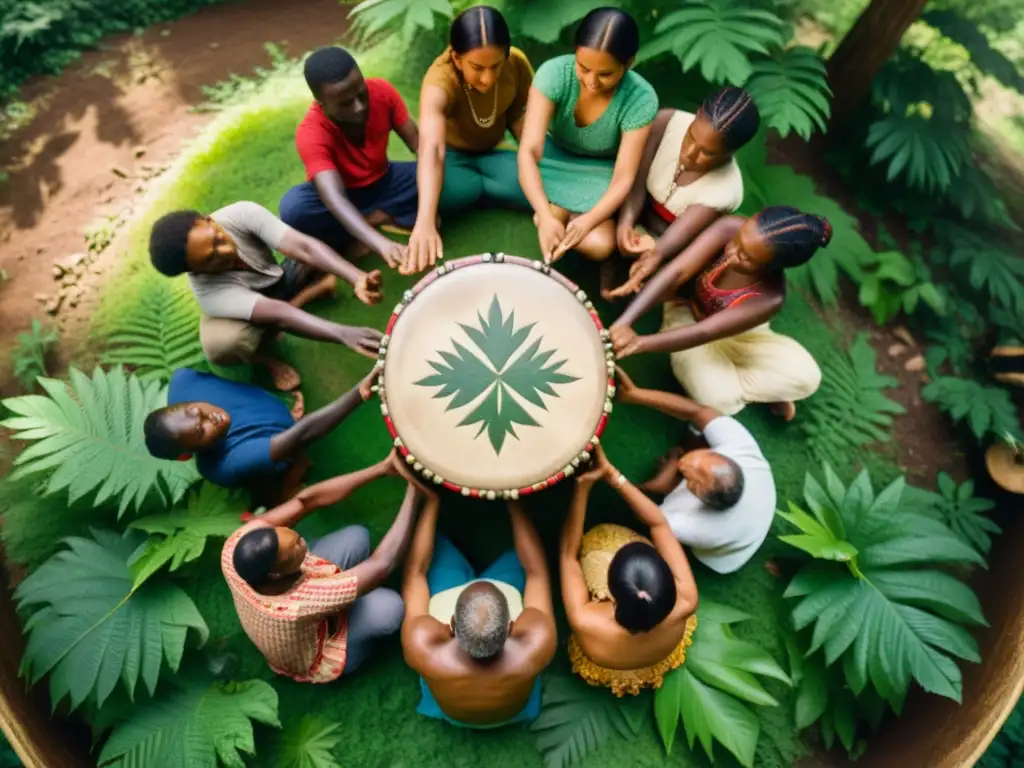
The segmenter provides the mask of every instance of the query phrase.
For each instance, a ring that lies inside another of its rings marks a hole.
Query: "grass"
[[[540,766],[541,759],[526,728],[508,728],[486,733],[464,731],[415,715],[418,691],[416,675],[404,664],[396,637],[382,643],[373,659],[353,677],[328,686],[299,685],[275,677],[240,628],[219,569],[218,547],[210,547],[186,585],[211,628],[211,648],[231,650],[239,656],[239,676],[270,679],[280,695],[280,713],[285,726],[312,712],[341,726],[345,765],[431,768],[445,766]],[[94,333],[99,341],[114,314],[141,300],[154,275],[145,255],[149,227],[158,215],[183,206],[207,212],[240,199],[254,200],[276,211],[279,198],[303,176],[293,140],[294,130],[310,100],[300,77],[293,72],[272,76],[258,95],[218,116],[152,195],[148,211],[130,230],[131,245],[120,275],[107,283]],[[755,618],[737,627],[737,634],[758,643],[784,664],[782,588],[763,565],[787,549],[772,536],[751,563],[737,574],[721,577],[693,563],[702,595],[749,612]],[[611,460],[634,480],[648,476],[660,455],[680,439],[686,427],[652,411],[618,405],[603,440]],[[444,232],[448,258],[492,250],[539,258],[535,231],[528,215],[476,210],[451,220]],[[280,344],[280,353],[303,373],[307,411],[320,407],[350,387],[368,371],[368,360],[337,346],[290,338]],[[363,467],[387,454],[391,444],[377,409],[371,405],[361,409],[311,450],[313,481]],[[440,527],[478,564],[484,564],[510,545],[509,527],[501,505],[453,497],[445,500]],[[785,426],[759,408],[749,408],[740,417],[754,433],[772,465],[781,499],[797,498],[811,459],[797,425]],[[320,511],[299,527],[309,538],[351,523],[365,523],[377,540],[392,522],[404,489],[398,480],[387,480],[360,491],[341,507]],[[5,534],[11,558],[34,566],[54,550],[58,539],[84,524],[69,511],[49,517],[8,515]],[[793,765],[806,750],[792,729],[795,694],[779,685],[768,687],[781,706],[760,711],[762,732],[756,764],[769,768]],[[792,294],[774,327],[800,340],[815,356],[842,341],[843,330],[830,326],[800,295]],[[414,281],[388,271],[383,305],[369,309],[348,296],[311,307],[318,315],[347,324],[383,327],[398,295]],[[681,737],[667,759],[651,720],[629,747],[629,766],[699,766],[708,764],[702,754],[690,753]],[[565,484],[527,501],[551,553],[572,487]],[[404,76],[379,52],[362,58],[363,71],[392,79],[415,109],[415,84],[430,58],[425,55],[401,62]],[[641,386],[676,389],[666,356],[648,356],[627,360],[626,369]],[[587,524],[632,519],[620,500],[604,487],[593,498]],[[612,741],[585,763],[600,768],[624,765],[619,745]],[[571,257],[562,268],[596,296],[596,275]],[[259,733],[257,765],[274,765],[274,732],[264,729]],[[568,635],[563,620],[560,633],[563,648],[548,674],[568,674],[564,645]],[[641,333],[654,331],[659,318],[652,314],[637,325]],[[395,141],[392,158],[408,158],[408,151]],[[598,305],[607,321],[615,315],[611,307]],[[718,765],[732,765],[720,747]]]

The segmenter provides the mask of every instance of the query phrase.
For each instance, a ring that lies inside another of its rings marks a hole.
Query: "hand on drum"
[[[382,296],[381,288],[382,280],[381,274],[379,270],[374,270],[368,273],[363,272],[354,285],[354,294],[361,302],[369,306],[374,306],[381,300]]]
[[[376,359],[383,334],[379,330],[367,327],[343,326],[338,326],[338,342],[367,357]]]
[[[577,476],[577,486],[590,487],[602,479],[607,479],[615,470],[609,462],[601,445],[597,445],[594,450],[590,464],[587,471]]]
[[[436,227],[414,227],[409,240],[407,258],[405,262],[399,269],[399,273],[403,275],[410,275],[418,273],[434,266],[438,260],[443,258],[443,243]]]
[[[613,326],[610,330],[610,340],[617,359],[621,359],[640,352],[644,352],[644,337],[639,335],[629,326]]]
[[[615,366],[617,383],[616,393],[620,401],[626,403],[632,402],[635,395],[639,388],[635,384],[620,366]]]
[[[642,289],[645,280],[656,272],[662,260],[653,249],[641,253],[630,267],[629,278],[623,285],[609,292],[609,296],[617,298],[636,293]]]
[[[374,383],[379,377],[383,369],[375,365],[363,380],[359,384],[358,389],[361,397],[364,402],[370,399],[372,395],[372,387]]]
[[[438,498],[438,494],[434,489],[427,486],[420,478],[416,476],[402,456],[396,451],[392,451],[392,457],[391,457],[394,473],[406,480],[409,484],[414,486],[419,492],[432,499]]]

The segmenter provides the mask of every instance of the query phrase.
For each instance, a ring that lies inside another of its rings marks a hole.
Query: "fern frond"
[[[873,149],[870,162],[874,164],[884,162],[888,163],[887,177],[890,181],[903,174],[911,186],[930,191],[948,189],[968,160],[969,154],[964,129],[953,123],[933,117],[929,119],[920,114],[891,114],[869,126],[867,146]]]
[[[816,128],[824,133],[830,112],[829,96],[833,95],[827,84],[824,62],[816,52],[803,45],[775,52],[773,58],[756,60],[752,66],[752,75],[744,86],[753,99],[765,124],[778,132],[782,138],[792,131],[807,141]]]

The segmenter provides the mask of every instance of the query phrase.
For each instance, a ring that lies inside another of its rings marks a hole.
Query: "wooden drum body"
[[[471,497],[513,498],[548,487],[570,475],[589,458],[611,412],[614,393],[614,360],[607,333],[583,290],[543,263],[498,253],[452,260],[432,271],[403,296],[388,325],[377,365],[383,367],[378,389],[383,416],[396,446],[409,465],[425,479]]]

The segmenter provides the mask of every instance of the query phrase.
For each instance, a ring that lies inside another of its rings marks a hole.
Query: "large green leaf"
[[[698,66],[705,80],[714,83],[729,83],[741,87],[752,75],[753,69],[749,56],[754,53],[768,54],[770,49],[783,46],[782,21],[777,15],[768,11],[744,7],[729,0],[684,0],[682,9],[666,14],[659,22],[655,30],[655,39],[640,48],[636,61],[640,63],[670,51],[680,60],[684,72]]]
[[[167,461],[153,458],[145,447],[143,423],[152,410],[166,405],[166,389],[157,382],[144,383],[117,366],[108,373],[97,367],[90,379],[74,367],[69,370],[70,381],[39,379],[47,394],[8,398],[2,404],[16,415],[0,423],[14,432],[13,439],[34,442],[16,457],[12,479],[47,472],[46,494],[57,493],[66,489],[71,502],[95,491],[93,503],[97,507],[108,499],[118,498],[120,514],[132,505],[137,510],[151,493],[165,503],[176,503],[199,477],[194,462]]]
[[[684,665],[670,674],[680,676],[679,690],[682,719],[689,746],[693,749],[695,741],[699,740],[709,759],[714,760],[713,743],[716,739],[746,768],[752,768],[757,742],[760,732],[760,724],[755,713],[731,695],[711,687],[697,679]]]
[[[985,563],[976,552],[939,521],[901,509],[905,483],[900,477],[875,494],[868,472],[863,471],[847,488],[826,463],[824,486],[809,478],[804,487],[808,503],[819,510],[830,506],[842,517],[848,543],[858,554],[845,564],[825,562],[824,556],[809,562],[793,578],[784,596],[797,601],[791,614],[795,628],[813,627],[809,654],[823,647],[825,663],[832,665],[841,659],[846,679],[854,694],[861,694],[869,685],[898,712],[913,680],[927,691],[960,701],[962,686],[961,673],[952,657],[979,662],[978,645],[962,625],[980,626],[986,624],[976,597],[966,585],[946,573],[927,567],[949,563]],[[834,721],[828,725],[853,752],[854,711],[836,710]],[[817,696],[804,706],[812,713],[819,708]]]
[[[1001,533],[1000,527],[985,514],[995,506],[994,502],[988,499],[975,497],[973,480],[967,480],[958,487],[954,480],[944,472],[940,472],[937,477],[939,493],[908,487],[904,499],[905,506],[919,514],[936,518],[945,524],[964,541],[974,547],[979,553],[986,554],[991,550],[991,535]]]
[[[752,63],[752,74],[744,86],[754,100],[764,123],[784,137],[792,131],[807,141],[815,129],[824,132],[830,112],[829,99],[832,93],[828,86],[824,62],[816,52],[803,45],[776,50],[771,58],[757,59]]]
[[[206,369],[206,362],[200,341],[198,328],[199,314],[193,294],[185,281],[173,281],[160,277],[149,279],[139,293],[143,298],[129,305],[107,332],[109,350],[103,355],[103,363],[128,365],[142,381],[156,380],[169,381],[174,371],[183,368]]]
[[[364,0],[349,10],[349,17],[354,21],[354,32],[364,41],[382,32],[399,33],[404,43],[411,43],[419,33],[433,31],[436,15],[446,19],[451,19],[453,14],[451,3],[447,0]]]
[[[542,755],[546,768],[562,768],[580,762],[609,739],[616,736],[628,740],[636,735],[643,721],[642,712],[649,700],[646,696],[628,696],[620,699],[609,694],[606,689],[590,686],[574,677],[552,677],[544,685],[541,713],[529,729],[536,734],[535,743]]]
[[[116,766],[120,768],[216,768],[221,765],[231,768],[245,768],[242,754],[255,755],[252,720],[278,728],[278,696],[269,683],[258,679],[241,682],[217,682],[201,674],[190,674],[174,679],[174,690],[138,706],[117,724],[101,750],[98,761],[100,766]]]
[[[510,14],[510,22],[518,25],[518,33],[542,43],[549,44],[557,42],[563,30],[581,19],[592,10],[609,4],[604,0],[530,0],[527,13],[525,7],[521,13]]]
[[[870,163],[888,162],[887,178],[891,181],[902,174],[910,185],[930,192],[948,189],[970,157],[963,130],[958,129],[955,124],[934,117],[930,119],[920,114],[891,114],[870,125],[866,145],[873,149]]]
[[[172,672],[178,669],[190,628],[203,644],[208,636],[207,625],[186,593],[173,584],[150,582],[136,589],[127,562],[140,543],[141,535],[130,533],[123,537],[109,531],[95,530],[91,539],[72,537],[65,540],[68,548],[53,556],[22,582],[13,596],[21,611],[39,606],[25,622],[24,629],[28,637],[21,670],[33,685],[49,672],[51,700],[55,706],[67,695],[73,710],[90,696],[101,706],[121,679],[129,695],[133,695],[140,676],[151,695],[154,691],[165,659]]]
[[[993,236],[980,233],[956,224],[945,223],[936,228],[937,233],[947,245],[949,263],[959,273],[965,272],[971,287],[987,294],[996,305],[1017,312],[1024,312],[1024,265],[1016,251]]]
[[[973,434],[980,442],[992,437],[1009,433],[1016,436],[1021,433],[1017,411],[1007,390],[996,386],[986,386],[972,379],[963,379],[955,377],[941,377],[932,381],[922,389],[922,398],[935,404],[956,422],[966,420]]]
[[[292,727],[286,727],[279,736],[279,748],[275,765],[279,768],[342,768],[341,764],[335,759],[334,754],[342,742],[342,735],[336,732],[342,727],[339,723],[328,723],[315,716],[305,716]]]
[[[239,527],[240,512],[244,507],[244,494],[205,482],[188,497],[186,508],[144,517],[130,523],[129,527],[144,531],[150,535],[145,547],[138,552],[131,562],[132,571],[135,575],[135,586],[140,585],[166,564],[172,572],[183,564],[200,558],[209,537],[225,538]]]

